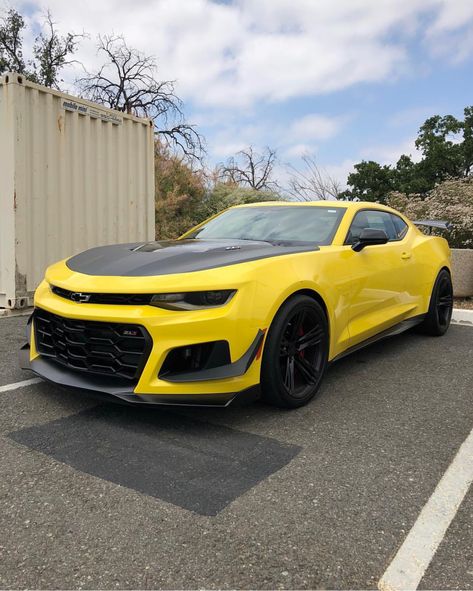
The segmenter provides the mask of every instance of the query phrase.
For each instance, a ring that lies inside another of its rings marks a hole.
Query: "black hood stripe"
[[[163,241],[143,244],[141,243],[114,245],[94,248],[72,257],[65,263],[70,270],[84,274],[96,276],[153,276],[194,272],[243,263],[271,257],[314,251],[319,250],[316,245],[307,243],[282,245],[256,241],[228,240],[205,240],[191,239],[187,240]]]

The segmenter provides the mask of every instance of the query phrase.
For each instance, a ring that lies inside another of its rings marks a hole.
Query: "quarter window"
[[[408,226],[399,216],[392,214],[390,214],[394,224],[396,231],[397,236],[397,240],[400,240],[404,238],[407,233],[408,227]]]
[[[363,229],[369,228],[383,230],[386,232],[389,241],[394,241],[402,239],[405,235],[407,231],[407,226],[402,219],[387,212],[375,210],[362,210],[357,213],[354,218],[350,227],[345,243],[352,245],[358,240]]]

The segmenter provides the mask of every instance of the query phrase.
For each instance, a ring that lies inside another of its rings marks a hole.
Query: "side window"
[[[407,233],[408,229],[408,225],[398,216],[391,213],[391,217],[393,221],[396,232],[397,238],[395,239],[399,240],[403,239]]]
[[[399,240],[398,230],[396,229],[393,216],[387,212],[372,210],[364,210],[357,213],[354,218],[350,227],[345,243],[352,245],[358,240],[362,230],[367,228],[384,230],[388,237],[389,241]],[[404,223],[403,221],[399,219],[400,222]]]

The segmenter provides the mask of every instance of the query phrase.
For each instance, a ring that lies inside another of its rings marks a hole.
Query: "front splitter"
[[[110,379],[104,376],[94,375],[73,371],[51,360],[39,357],[30,362],[30,348],[28,344],[20,350],[20,365],[22,369],[30,370],[40,377],[50,382],[66,388],[84,392],[102,400],[131,405],[142,406],[192,406],[215,407],[226,407],[232,403],[239,402],[250,402],[259,398],[259,387],[254,387],[238,392],[214,394],[136,394],[129,381],[116,378]]]

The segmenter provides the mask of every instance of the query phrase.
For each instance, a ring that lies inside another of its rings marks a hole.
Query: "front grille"
[[[89,293],[75,292],[55,286],[51,286],[52,292],[57,295],[66,299],[82,303],[86,303],[115,305],[146,305],[150,303],[152,294],[127,294],[105,293]]]
[[[36,307],[34,315],[35,339],[36,348],[40,354],[72,369],[101,375],[118,377],[138,381],[151,349],[152,341],[148,332],[140,325],[67,319]]]

